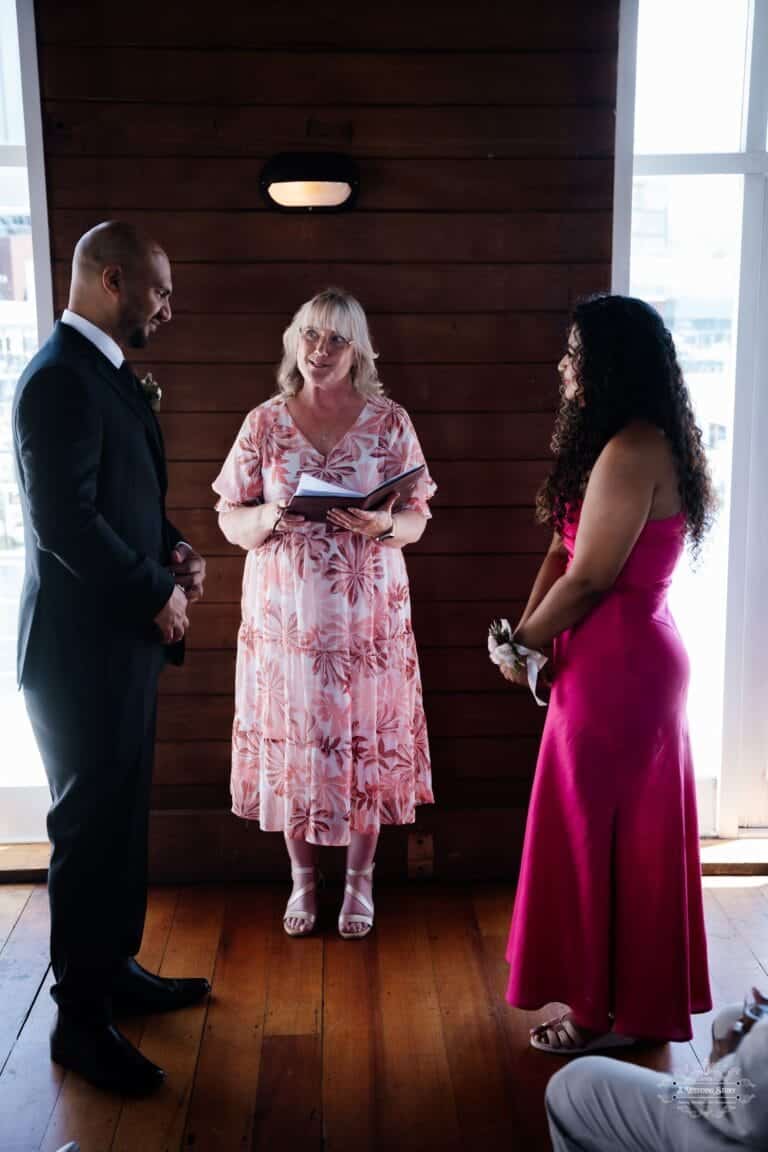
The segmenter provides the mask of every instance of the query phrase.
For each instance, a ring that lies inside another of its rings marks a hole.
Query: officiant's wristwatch
[[[384,532],[373,538],[377,542],[381,542],[395,538],[396,532],[396,527],[394,515],[391,515],[391,523],[389,528]]]

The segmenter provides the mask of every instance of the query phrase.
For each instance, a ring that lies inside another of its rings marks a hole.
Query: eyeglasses
[[[352,345],[353,341],[332,330],[319,330],[313,327],[309,326],[300,328],[300,334],[305,342],[312,347],[316,347],[320,342],[324,334],[327,335],[327,346],[333,352],[340,352]]]

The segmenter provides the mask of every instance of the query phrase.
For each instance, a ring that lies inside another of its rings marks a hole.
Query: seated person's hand
[[[743,1039],[759,1019],[768,1018],[768,999],[758,989],[753,987],[751,1000],[745,999],[743,1011],[724,1035],[720,1037],[716,1036],[713,1028],[713,1042],[710,1057],[710,1065],[736,1050]]]

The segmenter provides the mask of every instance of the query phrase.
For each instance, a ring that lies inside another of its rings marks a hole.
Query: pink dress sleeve
[[[263,487],[262,468],[262,449],[263,415],[259,407],[248,414],[243,423],[218,475],[211,485],[220,498],[214,507],[219,511],[244,505],[250,505],[262,502]]]
[[[401,472],[422,464],[426,466],[420,475],[414,489],[406,502],[396,510],[413,510],[430,520],[431,514],[428,503],[436,492],[437,486],[430,475],[419,440],[412,422],[404,408],[398,407],[398,453],[402,456]]]

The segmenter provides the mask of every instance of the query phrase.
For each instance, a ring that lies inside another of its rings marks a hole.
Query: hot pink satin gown
[[[510,969],[507,999],[518,1008],[537,1009],[549,1002],[566,1002],[582,1026],[639,1037],[687,1040],[692,1036],[691,1014],[711,1008],[702,903],[695,788],[686,717],[688,658],[667,604],[667,591],[683,546],[683,516],[647,522],[615,585],[595,610],[556,640],[554,683],[537,764],[507,953]],[[578,523],[565,526],[564,542],[571,557]]]

